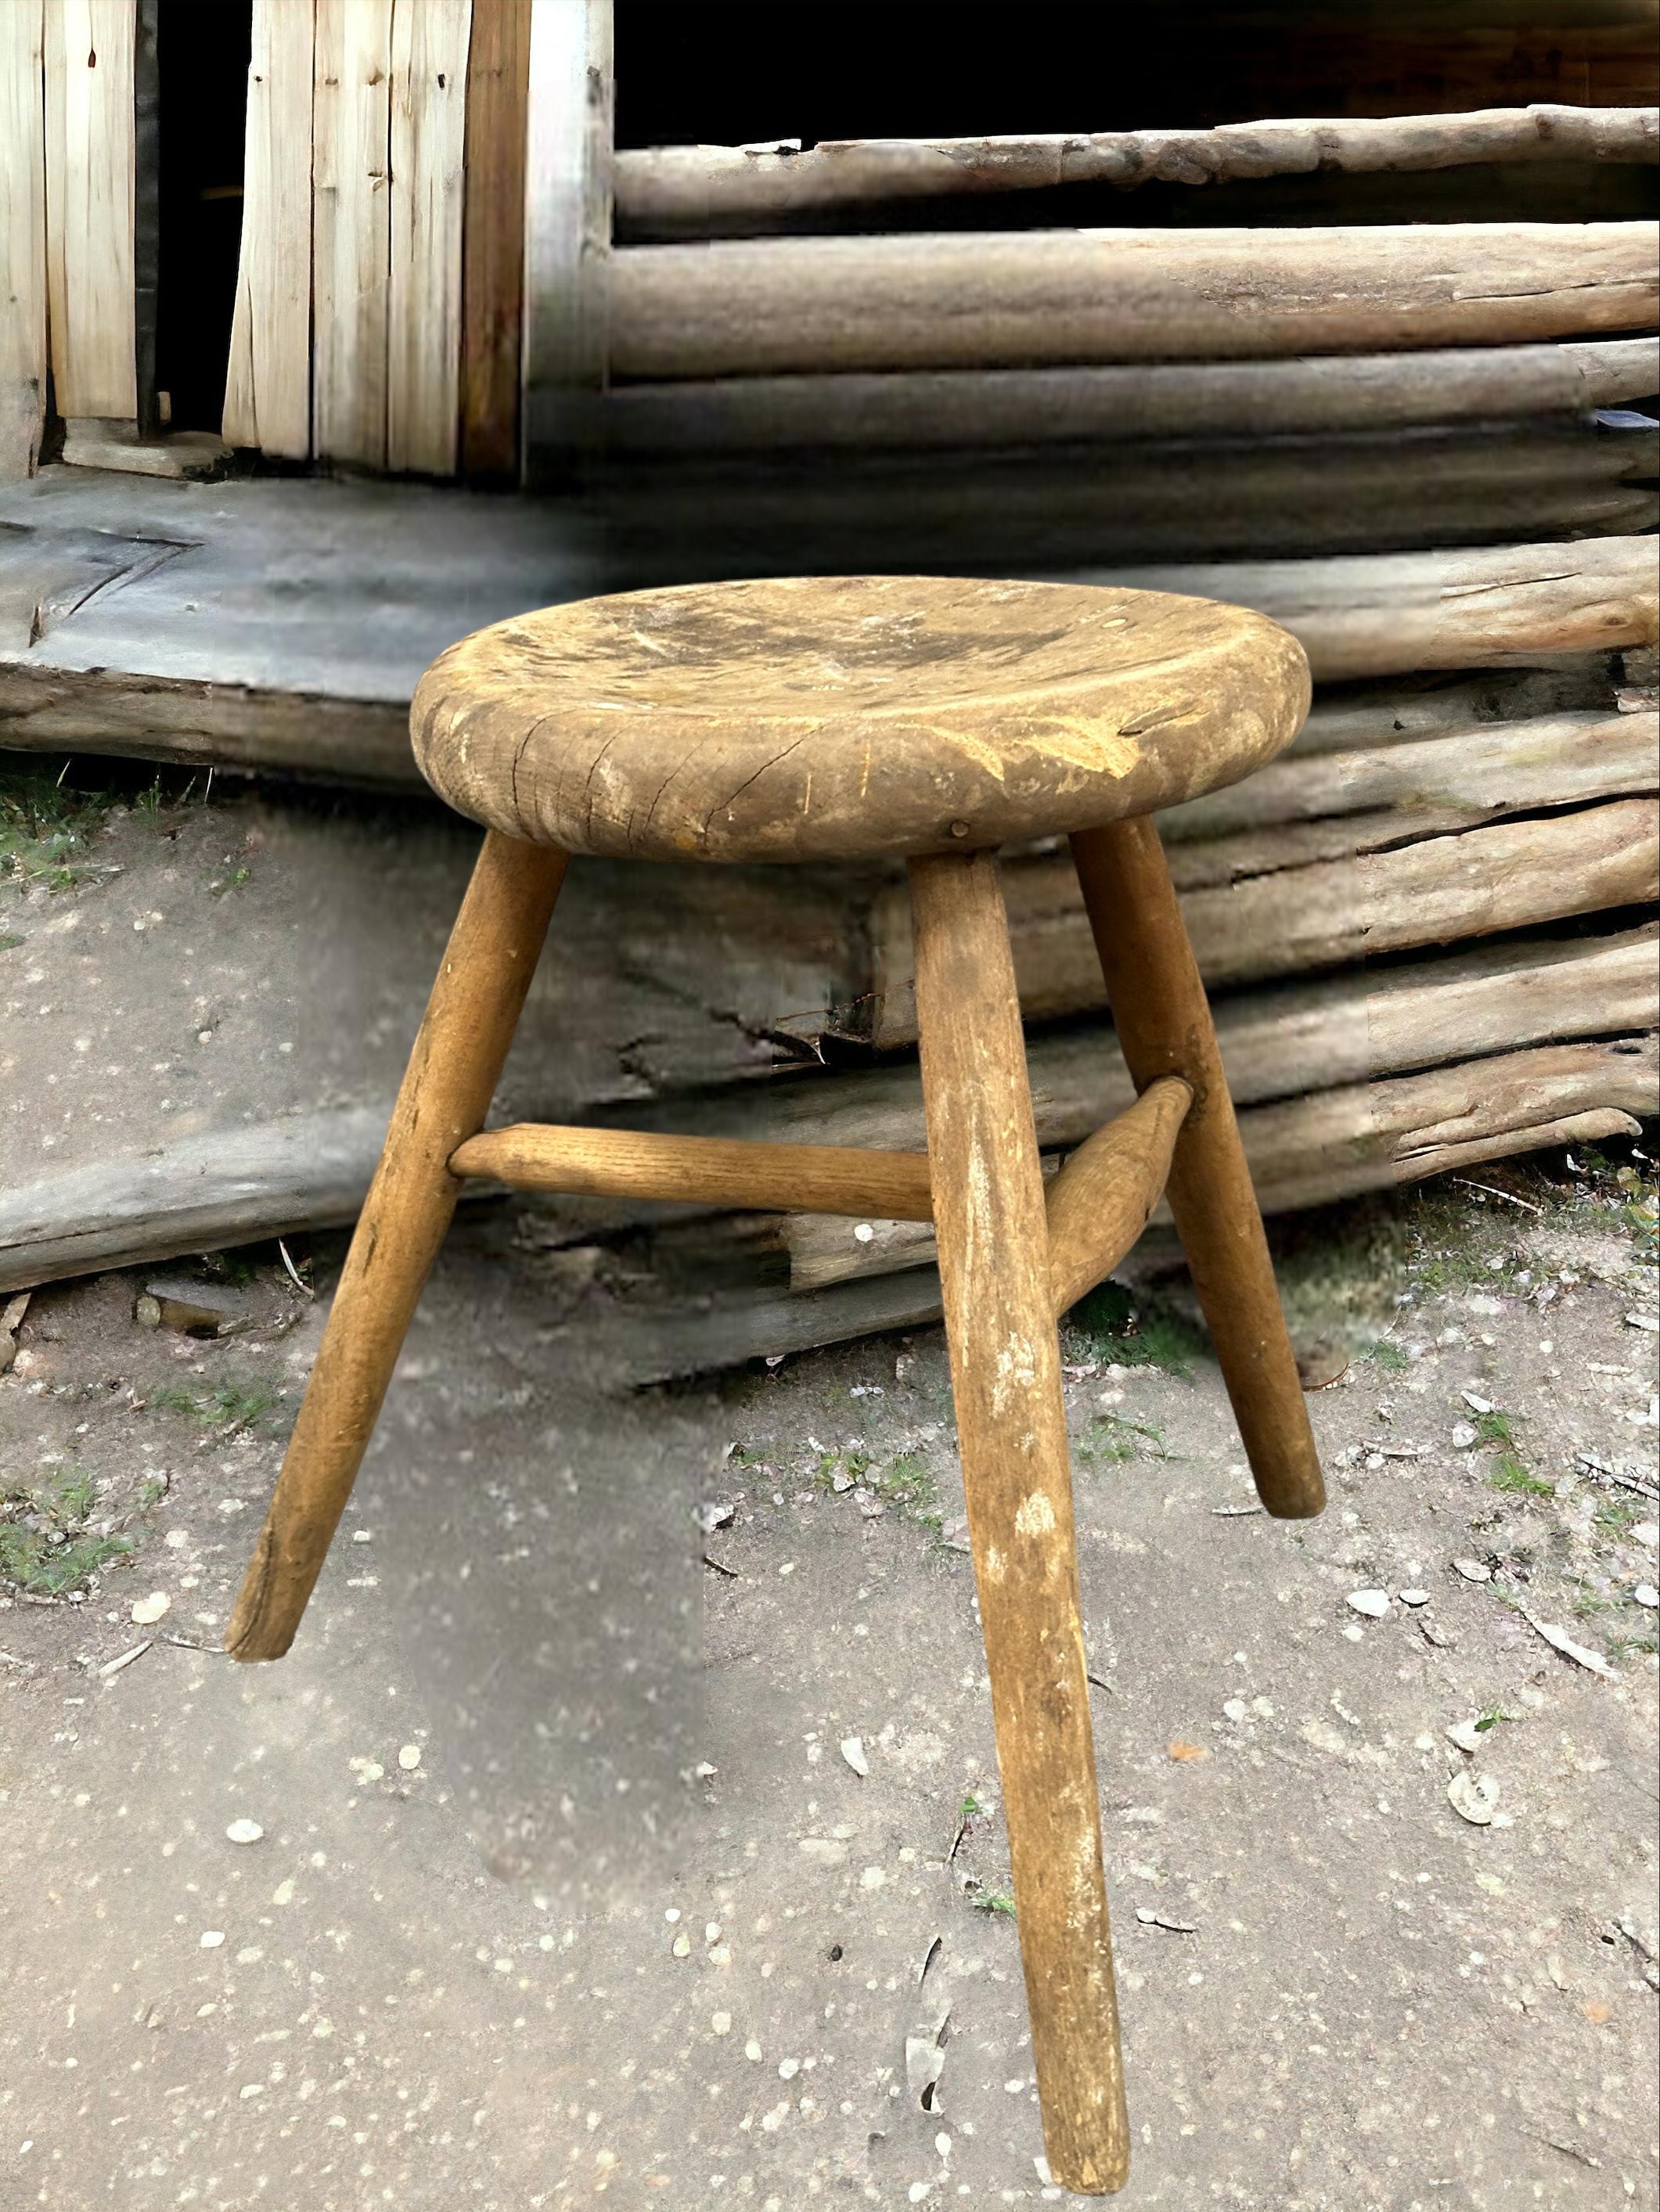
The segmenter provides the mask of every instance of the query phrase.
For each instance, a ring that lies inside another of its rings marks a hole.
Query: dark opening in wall
[[[251,48],[252,0],[147,0],[155,25],[157,106],[154,137],[155,228],[155,391],[167,395],[167,419],[151,427],[218,431],[222,417],[241,228],[247,76]],[[140,234],[143,225],[145,135],[140,127]]]

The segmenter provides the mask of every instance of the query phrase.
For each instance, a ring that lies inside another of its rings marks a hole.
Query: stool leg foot
[[[1261,1498],[1269,1513],[1283,1517],[1311,1517],[1324,1507],[1323,1482],[1257,1205],[1206,998],[1156,827],[1149,817],[1134,817],[1073,836],[1072,847],[1123,1055],[1139,1091],[1162,1075],[1178,1074],[1192,1086],[1193,1102],[1177,1140],[1166,1191]]]
[[[1007,1823],[1014,1893],[1048,2159],[1055,2183],[1077,2192],[1108,2195],[1127,2179],[1128,2151],[1073,1532],[1068,1442],[1049,1283],[1044,1201],[1012,964],[994,854],[921,858],[910,862],[922,1077],[940,1268],[956,1412]]]
[[[568,863],[563,852],[489,833],[453,929],[395,1105],[380,1162],[362,1209],[271,1506],[226,1636],[226,1649],[239,1661],[276,1659],[289,1649],[349,1496],[426,1277],[448,1228],[460,1187],[447,1164],[456,1146],[481,1128],[508,1053]]]

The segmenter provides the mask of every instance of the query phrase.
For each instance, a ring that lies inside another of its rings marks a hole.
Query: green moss
[[[1133,1295],[1121,1285],[1108,1280],[1086,1295],[1067,1315],[1065,1326],[1068,1358],[1131,1367],[1155,1367],[1180,1379],[1190,1379],[1195,1361],[1207,1349],[1205,1335],[1171,1301],[1151,1291]]]

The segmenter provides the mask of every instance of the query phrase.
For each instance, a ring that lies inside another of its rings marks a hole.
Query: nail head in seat
[[[1286,745],[1307,712],[1309,672],[1298,641],[1262,615],[1213,602],[1113,587],[988,580],[869,576],[742,581],[647,591],[575,602],[496,623],[446,651],[421,681],[411,713],[415,753],[426,780],[459,811],[511,836],[617,858],[800,861],[960,850],[1088,827],[1163,807],[1243,777]]]

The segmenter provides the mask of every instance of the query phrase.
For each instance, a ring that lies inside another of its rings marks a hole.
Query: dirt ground
[[[608,1395],[550,1297],[534,1226],[507,1203],[459,1224],[427,1294],[356,1495],[294,1652],[277,1666],[240,1668],[217,1646],[318,1340],[340,1241],[296,1244],[297,1285],[273,1247],[37,1291],[0,1383],[0,2207],[520,2212],[594,2199],[672,2212],[1049,2201],[941,1334],[919,1328],[678,1388]],[[1655,2153],[1657,1410],[1654,1182],[1644,1146],[1481,1170],[1475,1182],[1323,1215],[1279,1240],[1332,1498],[1322,1521],[1277,1525],[1256,1512],[1222,1389],[1176,1295],[1116,1291],[1074,1316],[1065,1337],[1083,1583],[1135,2158],[1127,2205],[1342,2212],[1660,2204]],[[206,821],[173,854],[227,981],[222,1024],[187,1022],[203,975],[154,947],[142,886],[34,888],[2,960],[52,981],[50,928],[116,963],[99,899],[180,1010],[156,1050],[181,1113],[265,1095],[254,1061],[192,1076],[185,1027],[204,1052],[274,1034],[258,996],[295,988],[212,921],[268,863]],[[127,1122],[136,1041],[112,1011],[86,1065],[37,1112],[13,1079],[7,1126],[77,1161]],[[135,1301],[156,1273],[189,1275],[239,1306],[245,1328],[213,1341],[140,1325]],[[4,1003],[38,1019],[9,1066],[59,1073],[75,1054],[70,1000],[27,979]],[[354,1009],[304,1076],[326,1098],[356,1052]]]

